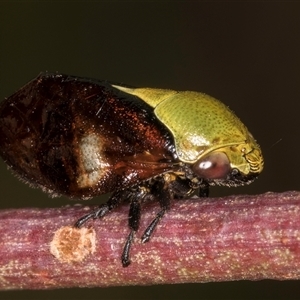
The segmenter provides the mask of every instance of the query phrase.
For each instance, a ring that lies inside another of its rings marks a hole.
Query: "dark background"
[[[244,122],[261,145],[265,159],[265,170],[257,181],[250,186],[239,188],[212,188],[212,196],[230,195],[234,193],[255,194],[270,191],[280,192],[299,189],[299,157],[300,53],[300,3],[292,2],[263,3],[255,2],[240,3],[234,2],[129,2],[87,2],[25,2],[0,2],[0,99],[7,97],[42,71],[53,71],[126,83],[130,85],[201,91],[209,94],[225,102]],[[0,292],[1,299],[142,299],[273,299],[295,299],[300,297],[300,282],[261,281],[257,282],[242,281],[238,282],[138,287],[124,287],[100,289],[72,289],[48,291],[22,291]],[[31,189],[11,175],[1,160],[0,169],[1,208],[60,206],[68,204],[69,200],[62,198],[52,199],[38,190]],[[97,203],[100,199],[94,199],[90,203]]]

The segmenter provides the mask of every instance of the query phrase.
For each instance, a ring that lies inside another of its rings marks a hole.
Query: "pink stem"
[[[110,213],[101,220],[90,220],[84,229],[78,230],[72,227],[76,220],[90,210],[86,207],[78,206],[55,209],[12,209],[0,211],[0,289],[48,289],[68,287],[95,287],[129,285],[146,285],[176,283],[271,279],[300,279],[300,192],[286,192],[281,194],[269,193],[253,196],[232,196],[223,198],[195,199],[174,201],[171,208],[162,219],[149,243],[140,243],[140,237],[159,209],[154,203],[144,208],[139,232],[135,238],[131,253],[132,264],[128,267],[123,269],[120,259],[125,240],[129,232],[127,225],[128,206],[124,205]]]

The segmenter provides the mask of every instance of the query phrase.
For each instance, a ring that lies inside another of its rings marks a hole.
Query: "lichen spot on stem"
[[[70,263],[73,262],[80,262],[89,255],[95,253],[96,235],[94,229],[90,228],[80,228],[80,229],[69,226],[65,226],[60,228],[56,231],[52,240],[50,244],[50,251],[52,255],[62,262]]]

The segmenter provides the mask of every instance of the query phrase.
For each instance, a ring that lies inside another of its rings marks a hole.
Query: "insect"
[[[172,90],[145,88],[134,88],[113,84],[109,82],[51,73],[42,73],[0,104],[0,154],[7,164],[18,177],[33,187],[38,187],[53,196],[65,195],[71,198],[89,199],[94,196],[112,192],[108,202],[75,222],[75,226],[81,227],[90,219],[102,218],[122,202],[129,201],[129,234],[125,241],[121,259],[124,267],[130,265],[130,248],[139,226],[141,206],[145,201],[156,200],[160,203],[160,209],[142,235],[142,242],[147,242],[162,217],[169,208],[172,199],[188,197],[197,189],[199,196],[208,196],[209,185],[237,186],[251,183],[263,169],[263,160],[260,148],[243,123],[221,102],[205,94],[190,91],[180,92]]]

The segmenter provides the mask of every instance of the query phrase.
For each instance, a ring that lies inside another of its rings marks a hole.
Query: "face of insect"
[[[170,199],[186,197],[200,187],[200,195],[208,195],[208,186],[217,184],[231,186],[243,185],[252,182],[263,169],[263,161],[260,148],[245,126],[224,104],[209,96],[202,93],[142,88],[134,89],[111,84],[107,82],[64,75],[44,73],[40,75],[0,104],[0,154],[9,167],[22,179],[35,187],[39,187],[53,196],[63,194],[72,198],[86,199],[98,195],[113,192],[112,196],[105,205],[78,220],[76,226],[80,227],[90,218],[102,217],[120,203],[126,200],[130,201],[129,218],[130,233],[127,238],[122,256],[122,262],[125,267],[130,263],[129,252],[134,233],[138,230],[141,204],[146,199],[159,199],[161,209],[145,231],[142,237],[143,242],[148,241],[156,225],[170,205]]]

